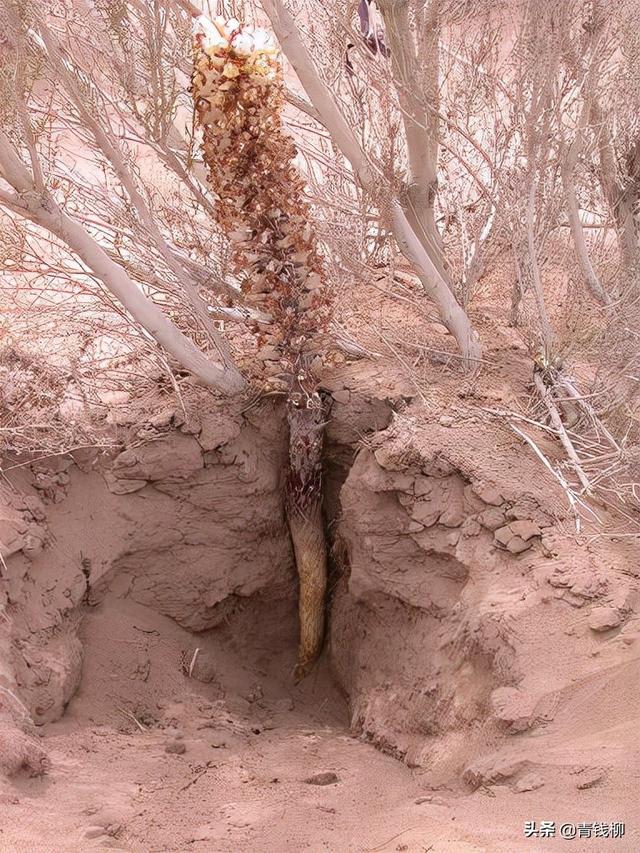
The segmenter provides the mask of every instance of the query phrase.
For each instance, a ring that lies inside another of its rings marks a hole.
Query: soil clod
[[[328,771],[330,772],[321,772],[310,777],[305,780],[307,784],[319,786],[325,786],[335,784],[340,781],[336,773]]]

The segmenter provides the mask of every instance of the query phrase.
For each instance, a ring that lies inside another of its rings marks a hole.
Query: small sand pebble
[[[588,768],[581,771],[578,775],[576,786],[577,790],[586,790],[595,786],[601,782],[604,778],[605,774],[604,770],[599,768]]]
[[[595,632],[603,632],[619,626],[622,620],[619,612],[614,608],[606,606],[602,606],[593,608],[589,616],[588,623],[590,628]]]
[[[183,741],[178,739],[168,741],[165,747],[165,752],[172,754],[182,754],[186,752],[186,747]]]
[[[510,523],[509,526],[514,535],[517,536],[526,541],[537,536],[541,536],[541,531],[538,525],[532,521],[527,519],[522,519]]]
[[[524,776],[516,782],[515,787],[516,792],[521,793],[536,790],[544,785],[544,780],[537,774],[531,773]]]
[[[523,552],[531,547],[530,543],[526,541],[519,536],[515,536],[510,539],[506,546],[508,551],[514,554],[518,554]]]
[[[338,783],[339,777],[333,772],[324,772],[313,775],[305,780],[307,784],[322,786]]]
[[[95,825],[97,826],[90,826],[85,830],[84,837],[88,839],[93,839],[101,837],[106,835],[106,831],[104,827]]]
[[[178,729],[176,729],[173,727],[169,727],[165,730],[165,734],[169,740],[180,740],[184,738],[184,733]]]

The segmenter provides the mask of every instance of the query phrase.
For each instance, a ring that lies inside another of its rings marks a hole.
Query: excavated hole
[[[120,730],[165,732],[196,718],[198,727],[236,725],[217,718],[226,713],[256,736],[292,701],[300,725],[306,713],[342,731],[350,730],[394,757],[423,764],[434,741],[487,716],[497,651],[455,617],[471,566],[457,557],[454,538],[463,520],[465,481],[453,471],[430,479],[417,472],[387,474],[358,437],[389,425],[390,405],[356,399],[334,409],[324,456],[324,511],[330,551],[327,642],[320,662],[298,689],[292,685],[298,639],[297,580],[282,504],[282,479],[288,449],[277,407],[243,416],[216,411],[212,428],[203,428],[198,439],[189,433],[171,432],[152,443],[122,452],[105,474],[91,466],[68,466],[43,474],[50,539],[44,551],[24,563],[11,614],[16,685],[38,724],[51,724],[63,715],[67,725],[113,725]],[[29,492],[28,468],[16,486]]]

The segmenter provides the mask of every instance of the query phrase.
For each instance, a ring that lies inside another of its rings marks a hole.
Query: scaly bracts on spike
[[[203,156],[207,166],[209,182],[217,197],[216,222],[232,242],[234,269],[249,303],[272,317],[271,323],[256,325],[261,352],[269,355],[263,359],[262,380],[264,389],[276,388],[287,393],[287,416],[289,427],[289,465],[285,486],[285,504],[300,583],[300,634],[296,680],[307,674],[321,650],[324,631],[327,554],[322,515],[322,450],[326,409],[317,389],[318,340],[328,327],[331,310],[325,272],[308,204],[304,201],[304,182],[294,163],[297,148],[283,129],[281,112],[284,104],[282,68],[266,33],[219,19],[195,37],[192,89],[197,120],[203,132]]]

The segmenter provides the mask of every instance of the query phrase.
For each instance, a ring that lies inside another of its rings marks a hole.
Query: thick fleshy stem
[[[313,345],[328,328],[331,310],[325,272],[309,208],[304,199],[304,181],[295,166],[296,147],[283,129],[281,113],[284,102],[282,68],[264,33],[230,22],[217,21],[214,29],[195,37],[192,88],[197,121],[203,132],[203,156],[208,168],[210,186],[217,196],[216,221],[232,242],[234,270],[250,303],[271,317],[271,323],[256,325],[264,385],[286,391],[289,434],[289,463],[285,489],[285,505],[299,578],[300,637],[295,680],[305,677],[321,651],[324,636],[327,553],[322,513],[322,453],[326,408],[316,389],[319,349]]]

